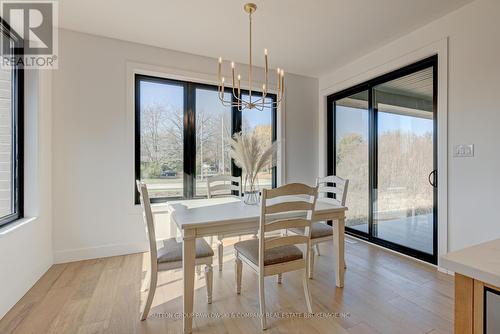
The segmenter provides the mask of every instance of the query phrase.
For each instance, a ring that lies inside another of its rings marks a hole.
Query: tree
[[[160,176],[161,172],[166,169],[177,170],[182,170],[182,162],[183,142],[182,138],[183,124],[182,110],[167,106],[154,103],[148,105],[141,110],[141,165],[144,177],[156,177]]]

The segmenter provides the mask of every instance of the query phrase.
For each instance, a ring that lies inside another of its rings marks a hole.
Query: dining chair
[[[150,253],[150,268],[147,273],[143,286],[144,291],[149,283],[148,295],[141,314],[141,320],[146,320],[151,307],[156,288],[158,276],[158,271],[164,271],[178,269],[182,268],[182,243],[177,242],[175,238],[171,238],[157,241],[162,246],[157,248],[154,219],[152,211],[147,187],[145,183],[137,180],[137,186],[140,196],[140,201],[143,211],[143,216],[149,241]],[[208,304],[212,303],[213,272],[212,267],[214,252],[205,240],[201,238],[196,240],[196,256],[195,265],[205,265],[205,275]]]
[[[234,196],[241,198],[242,192],[242,186],[241,177],[235,177],[228,175],[215,175],[217,176],[207,177],[207,198],[223,197]],[[221,234],[217,235],[218,264],[219,271],[222,271],[223,265],[223,256],[224,252],[223,247],[223,239],[231,237],[240,237],[244,235],[252,234],[256,235],[256,231],[244,231],[246,232],[241,232],[229,234]],[[212,244],[212,241],[209,243]]]
[[[258,239],[251,239],[238,242],[234,245],[235,251],[235,267],[236,289],[237,294],[241,294],[242,269],[244,261],[258,275],[259,283],[259,299],[262,330],[266,329],[266,321],[264,277],[278,274],[278,283],[283,273],[300,270],[304,271],[303,284],[308,312],[312,313],[311,297],[308,282],[308,266],[310,247],[310,229],[312,217],[314,213],[317,194],[317,188],[298,183],[292,183],[273,189],[262,189],[260,221],[258,235]],[[265,238],[267,233],[284,229],[304,227],[304,233],[290,236],[284,235]],[[297,245],[304,245],[304,251],[298,248]]]
[[[323,177],[318,177],[316,181],[316,185],[318,188],[318,200],[331,203],[336,205],[345,206],[349,180],[333,175]],[[320,256],[319,244],[326,242],[333,242],[333,234],[334,232],[333,227],[324,222],[316,222],[312,224],[311,231],[311,248],[314,247],[317,255]],[[310,257],[309,262],[309,278],[313,278],[314,266],[314,251],[309,252]],[[293,228],[289,230],[296,234],[302,234],[304,230],[303,228]],[[345,262],[344,267],[346,268]]]

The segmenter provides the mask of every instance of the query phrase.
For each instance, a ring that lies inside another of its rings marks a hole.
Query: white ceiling
[[[286,71],[315,77],[339,67],[464,5],[473,0],[259,0],[255,0],[258,9],[254,16],[254,64],[263,65],[263,48],[269,48],[270,67],[283,67]],[[94,0],[60,0],[60,26],[68,29],[212,57],[222,56],[226,59],[248,64],[248,19],[242,8],[245,0]]]

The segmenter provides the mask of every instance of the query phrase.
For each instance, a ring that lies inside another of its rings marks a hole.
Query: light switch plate
[[[455,145],[454,148],[454,157],[474,157],[474,145],[472,144],[461,144],[459,145]]]

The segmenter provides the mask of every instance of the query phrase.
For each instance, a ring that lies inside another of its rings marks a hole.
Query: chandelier
[[[262,87],[262,93],[254,97],[252,87],[252,41],[252,14],[256,11],[257,7],[255,3],[248,3],[243,6],[245,11],[249,16],[249,55],[248,78],[248,99],[241,99],[241,75],[237,74],[237,84],[235,84],[235,63],[231,61],[232,98],[228,100],[224,98],[226,80],[222,75],[222,57],[219,57],[218,64],[218,97],[224,106],[237,107],[239,111],[246,109],[256,109],[261,111],[266,108],[273,108],[279,105],[283,96],[284,90],[284,70],[277,67],[276,76],[276,89],[277,95],[276,102],[266,97],[269,89],[268,82],[268,51],[264,48],[265,69],[264,67],[265,81]]]

